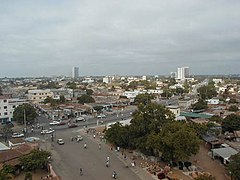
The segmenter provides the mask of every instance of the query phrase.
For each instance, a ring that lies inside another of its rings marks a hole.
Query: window
[[[3,102],[7,102],[7,100],[3,100]]]
[[[7,115],[9,113],[5,112],[4,111],[4,115]]]
[[[37,93],[34,93],[35,96]]]
[[[14,108],[17,106],[13,105],[13,109]]]
[[[4,106],[4,109],[7,109],[7,106]]]

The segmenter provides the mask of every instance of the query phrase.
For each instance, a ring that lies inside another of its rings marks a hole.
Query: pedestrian
[[[85,142],[84,144],[84,148],[86,149],[87,148],[87,144]]]
[[[94,133],[93,137],[95,140],[96,135]]]
[[[99,150],[101,150],[101,143],[99,143]]]
[[[120,148],[118,145],[117,150],[118,153],[120,149]]]
[[[110,161],[110,157],[108,155],[107,157],[107,161]]]
[[[80,176],[84,175],[83,174],[83,171],[81,167],[80,169]]]

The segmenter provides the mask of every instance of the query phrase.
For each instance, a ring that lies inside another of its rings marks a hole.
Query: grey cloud
[[[68,1],[64,0],[42,1],[5,1],[0,8],[0,76],[32,76],[60,74],[70,75],[71,66],[79,66],[82,75],[136,74],[167,74],[171,71],[176,70],[177,66],[186,65],[190,66],[192,74],[231,73],[239,73],[239,64],[240,26],[239,22],[240,12],[240,1],[234,0],[227,1],[221,0],[217,1],[197,0],[182,0],[164,1],[154,0],[148,1],[144,0],[120,1],[105,0],[101,1]]]

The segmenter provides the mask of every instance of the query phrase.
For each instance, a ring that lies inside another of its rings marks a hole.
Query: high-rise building
[[[189,78],[190,74],[189,76],[189,67],[185,66],[186,67],[181,67],[177,69],[177,79],[182,80],[186,79],[184,78]]]
[[[72,72],[72,77],[73,79],[77,79],[79,76],[79,68],[77,67],[73,67]]]

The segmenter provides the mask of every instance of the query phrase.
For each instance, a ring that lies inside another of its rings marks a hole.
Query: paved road
[[[65,145],[58,145],[56,142],[52,143],[51,151],[53,154],[53,166],[59,176],[60,175],[63,180],[75,180],[79,179],[94,180],[101,180],[101,179],[105,180],[112,179],[111,175],[114,170],[118,173],[118,179],[123,179],[136,180],[140,179],[130,168],[126,168],[126,166],[123,161],[122,161],[116,156],[121,156],[121,154],[111,150],[108,146],[101,142],[102,147],[100,151],[98,147],[99,142],[95,139],[89,138],[86,133],[83,137],[85,139],[78,143],[75,141],[71,142],[70,137],[74,134],[78,134],[81,132],[72,132],[73,128],[72,130],[59,131],[56,138],[63,138],[65,141]],[[110,159],[110,167],[106,167],[106,160],[109,155]],[[80,167],[83,169],[83,176],[81,176],[79,171]],[[87,145],[87,149],[84,149],[83,146],[86,141]],[[49,151],[50,146],[46,147]]]

